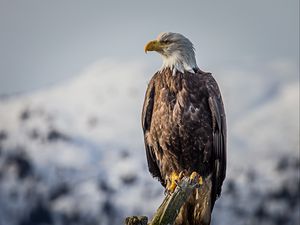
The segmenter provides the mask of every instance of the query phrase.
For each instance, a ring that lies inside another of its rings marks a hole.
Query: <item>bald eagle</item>
[[[190,40],[178,33],[165,32],[159,35],[157,39],[149,42],[145,47],[145,51],[156,51],[162,56],[163,62],[162,68],[154,74],[148,85],[145,97],[142,113],[142,123],[147,160],[150,173],[159,180],[169,193],[174,191],[177,182],[183,174],[191,177],[196,172],[204,182],[203,187],[196,190],[181,209],[175,223],[177,225],[210,225],[211,215],[216,199],[221,195],[221,189],[226,173],[226,121],[224,108],[220,91],[216,82],[211,73],[200,70],[196,63],[194,48]]]

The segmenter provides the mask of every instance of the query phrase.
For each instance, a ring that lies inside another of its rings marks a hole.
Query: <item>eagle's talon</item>
[[[173,173],[169,176],[168,176],[166,180],[167,180],[166,191],[170,192],[168,193],[173,193],[178,185],[179,181],[181,180],[184,175],[183,174],[185,173],[181,172],[178,174],[175,172],[171,172]]]
[[[203,177],[201,175],[198,180],[198,184],[201,185],[203,184]]]
[[[185,172],[183,171],[181,171],[178,176],[178,180],[180,181],[185,175]]]
[[[192,173],[189,178],[191,182],[193,182],[197,184],[201,185],[203,184],[203,180],[202,176],[201,176],[196,172],[195,171],[193,172]]]

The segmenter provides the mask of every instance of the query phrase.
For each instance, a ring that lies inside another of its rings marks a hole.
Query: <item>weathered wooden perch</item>
[[[199,187],[199,183],[194,180],[192,180],[188,177],[183,177],[176,187],[175,191],[171,195],[167,195],[160,206],[157,210],[152,219],[148,224],[148,218],[145,216],[137,216],[127,217],[125,220],[125,225],[170,225],[174,224],[174,222],[182,206],[187,200],[192,193],[194,189]]]

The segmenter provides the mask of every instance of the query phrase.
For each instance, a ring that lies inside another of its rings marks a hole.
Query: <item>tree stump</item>
[[[170,225],[174,224],[174,222],[182,206],[187,200],[194,190],[199,187],[199,183],[194,180],[196,179],[192,180],[188,177],[183,177],[178,184],[174,192],[170,195],[166,196],[154,215],[151,221],[148,224],[148,218],[145,216],[137,216],[127,217],[125,220],[125,225]]]

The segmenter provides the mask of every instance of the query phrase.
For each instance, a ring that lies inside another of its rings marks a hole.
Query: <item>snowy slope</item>
[[[104,60],[94,64],[75,79],[66,81],[59,85],[24,95],[2,98],[0,106],[0,225],[33,224],[120,224],[125,215],[141,214],[150,215],[163,199],[163,190],[158,182],[151,178],[147,170],[140,119],[140,113],[147,82],[150,78],[146,68],[139,63],[123,63],[110,60]],[[299,180],[299,159],[298,155],[299,143],[299,81],[297,77],[297,70],[290,62],[275,62],[258,71],[250,71],[221,69],[215,73],[223,92],[227,111],[229,136],[228,173],[222,198],[217,203],[214,213],[214,223],[219,224],[273,224],[283,218],[282,213],[289,218],[284,224],[291,224],[298,219],[299,197],[295,179]],[[294,204],[291,199],[296,199]]]

